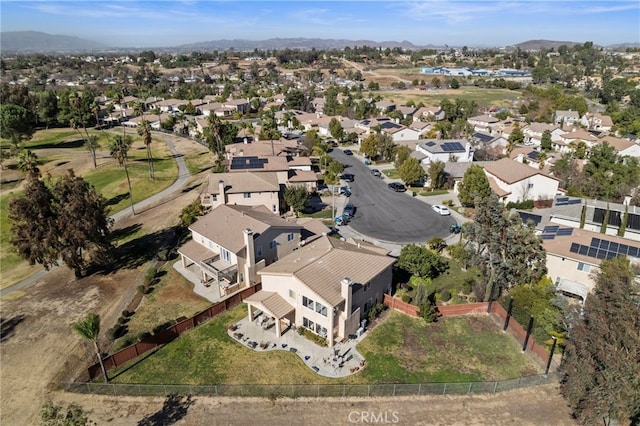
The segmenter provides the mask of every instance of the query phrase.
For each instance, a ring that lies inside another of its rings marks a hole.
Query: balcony
[[[236,283],[238,274],[238,269],[237,265],[232,265],[221,259],[219,255],[203,260],[199,264],[204,274],[222,287],[226,285],[229,286]]]

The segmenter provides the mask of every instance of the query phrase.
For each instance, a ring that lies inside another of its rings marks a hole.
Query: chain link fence
[[[384,397],[426,395],[494,394],[500,392],[552,383],[556,383],[559,379],[558,373],[551,373],[547,375],[537,375],[508,380],[483,382],[437,383],[407,384],[326,384],[322,385],[304,384],[280,385],[169,385],[134,384],[62,382],[61,387],[66,391],[87,394],[97,394],[119,396],[167,396],[172,394],[176,395],[277,398],[282,397],[292,398],[305,397]]]

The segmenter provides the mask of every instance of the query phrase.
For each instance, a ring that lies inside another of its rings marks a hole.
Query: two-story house
[[[264,206],[275,214],[280,214],[281,186],[279,182],[277,172],[247,172],[245,173],[226,173],[210,174],[201,191],[200,196],[201,204],[206,208],[215,208],[220,205]]]
[[[178,249],[181,259],[176,269],[188,278],[199,277],[194,286],[194,291],[213,301],[247,287],[259,281],[258,271],[299,248],[303,226],[284,220],[262,205],[255,206],[219,205],[204,216],[200,218],[189,227],[193,238]]]
[[[263,289],[244,300],[248,305],[249,319],[253,320],[254,311],[259,310],[275,319],[276,335],[280,336],[284,327],[290,326],[302,327],[326,338],[330,347],[358,332],[370,309],[383,300],[383,294],[391,291],[392,266],[395,262],[394,258],[388,256],[388,251],[363,242],[358,242],[351,240],[343,241],[323,236],[304,244],[296,251],[259,271]]]

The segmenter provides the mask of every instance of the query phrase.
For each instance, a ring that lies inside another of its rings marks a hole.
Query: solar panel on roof
[[[560,197],[555,200],[558,202],[568,202],[569,200],[569,198],[567,197]]]
[[[568,202],[568,204],[581,204],[582,202],[582,200],[578,198],[579,199],[570,199]]]
[[[555,238],[555,234],[543,234],[542,237],[543,240],[551,240]]]
[[[525,224],[530,220],[536,224],[536,225],[540,223],[542,219],[543,218],[539,215],[531,214],[532,213],[521,212],[519,211],[518,213],[521,218],[521,219]]]
[[[428,142],[425,144],[430,147],[436,145],[436,143],[432,141]]]
[[[572,235],[573,228],[561,228],[563,229],[559,229],[556,233],[556,235],[561,236],[568,236]]]
[[[590,247],[587,254],[590,257],[594,257],[595,259],[598,250],[596,248]]]
[[[608,250],[609,248],[610,242],[606,240],[601,240],[599,248],[602,250]]]
[[[587,255],[588,249],[588,247],[583,245],[580,245],[578,251],[579,254],[583,255]]]
[[[614,242],[610,242],[609,248],[609,252],[610,251],[617,253],[618,253],[619,245],[619,244]]]
[[[576,243],[572,243],[570,248],[570,252],[574,253],[578,253],[579,247],[580,245]]]
[[[629,246],[624,244],[620,244],[618,251],[619,254],[627,255],[630,247]]]
[[[559,227],[560,226],[545,226],[542,232],[545,233],[554,233],[554,234],[558,231]]]

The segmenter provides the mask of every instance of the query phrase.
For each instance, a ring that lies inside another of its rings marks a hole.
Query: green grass
[[[359,345],[358,350],[367,358],[368,366],[362,374],[370,383],[389,383],[398,382],[409,383],[478,381],[501,380],[539,373],[538,366],[526,355],[521,353],[516,342],[508,335],[502,333],[488,316],[466,316],[440,319],[437,323],[427,324],[422,320],[413,318],[398,312],[391,312],[385,322],[377,328]]]
[[[184,158],[187,168],[192,175],[196,175],[204,170],[211,168],[214,164],[214,159],[212,154],[208,152],[204,152],[204,153],[185,156]]]
[[[427,105],[439,105],[443,99],[447,99],[451,100],[458,99],[474,101],[479,105],[488,105],[500,107],[509,106],[511,101],[516,99],[521,96],[521,92],[504,89],[487,89],[472,87],[464,87],[454,91],[447,91],[447,94],[441,94],[437,89],[432,92],[426,91],[419,94],[410,93],[402,91],[380,91],[376,93],[381,95],[384,99],[406,104],[409,100],[413,100],[416,104],[421,102]],[[420,77],[426,79],[427,77]]]
[[[382,171],[388,178],[393,179],[399,179],[399,174],[397,170],[398,169],[384,169],[386,170],[382,170]]]
[[[300,214],[300,217],[306,217],[320,219],[333,219],[332,216],[332,209],[325,209],[309,214]]]
[[[423,320],[409,317],[397,312],[390,312],[386,320],[373,331],[356,349],[367,359],[367,367],[362,373],[339,379],[331,379],[314,374],[297,355],[283,351],[255,352],[234,341],[227,335],[227,327],[246,316],[246,305],[240,305],[180,337],[139,362],[133,361],[131,366],[123,366],[112,381],[116,383],[182,384],[282,384],[451,382],[501,380],[539,373],[539,369],[529,356],[521,353],[517,344],[509,335],[503,334],[490,317],[481,315],[442,319],[435,324],[426,324]]]
[[[443,190],[424,191],[419,191],[419,195],[424,196],[428,196],[439,195],[448,194],[449,192],[448,190],[442,189]]]

